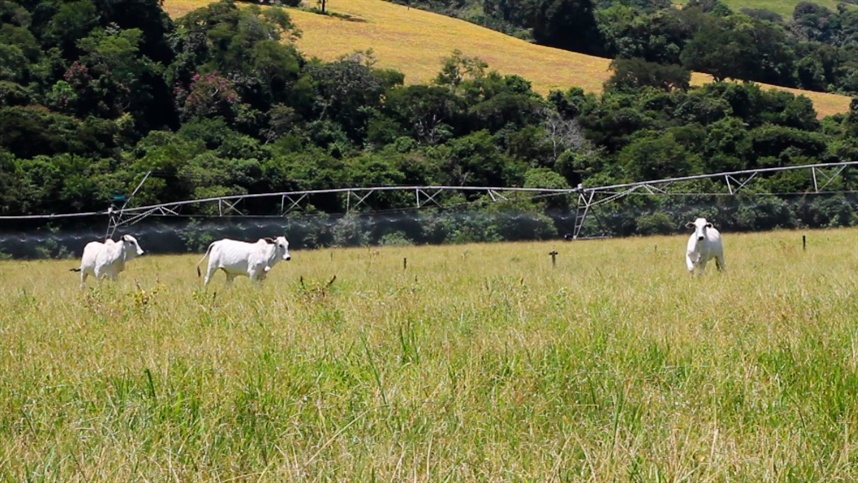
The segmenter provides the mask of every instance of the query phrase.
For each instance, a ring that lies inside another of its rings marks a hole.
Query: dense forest
[[[436,80],[428,85],[405,85],[403,73],[377,68],[372,52],[355,52],[330,63],[304,57],[292,43],[299,35],[285,8],[242,5],[223,0],[171,21],[156,0],[1,1],[0,17],[0,216],[104,210],[115,196],[128,194],[148,171],[153,174],[133,200],[137,205],[236,194],[365,186],[430,185],[566,188],[582,183],[591,186],[695,174],[858,159],[858,101],[847,114],[818,119],[809,99],[747,83],[718,82],[691,89],[689,68],[660,62],[679,58],[698,63],[714,52],[604,40],[604,53],[629,48],[612,65],[614,73],[599,96],[573,86],[540,97],[526,79],[489,70],[483,61],[453,52],[439,65]],[[436,199],[444,207],[415,214],[408,226],[374,224],[359,216],[338,217],[347,211],[343,195],[318,195],[305,200],[294,217],[335,216],[339,227],[306,229],[300,237],[304,246],[381,242],[438,242],[556,237],[566,233],[573,197],[510,200],[496,205],[463,193]],[[858,225],[858,199],[849,195],[799,197],[812,187],[808,176],[788,172],[756,180],[742,196],[711,198],[636,197],[611,206],[596,229],[602,235],[669,233],[680,230],[686,216],[706,212],[726,228],[745,230],[803,226]],[[634,31],[620,13],[643,8],[619,3],[592,12],[620,32]],[[361,208],[366,213],[390,212],[410,204],[392,194],[370,198]],[[687,191],[724,191],[715,181],[677,187]],[[853,189],[847,172],[828,187],[840,191]],[[251,207],[259,215],[279,214],[279,203]],[[30,229],[37,225],[5,221],[0,226],[4,231]],[[661,21],[626,20],[669,30],[667,16]],[[680,11],[711,18],[701,5]],[[773,21],[745,15],[750,26]],[[653,58],[654,52],[673,52],[673,59]],[[737,14],[726,12],[716,18],[734,22]],[[182,249],[198,249],[199,238]],[[649,15],[668,15],[652,6]],[[592,32],[604,36],[607,23]]]
[[[851,2],[839,3],[836,11],[808,2],[798,3],[791,19],[758,7],[735,12],[718,0],[690,0],[680,9],[669,0],[394,0],[399,2],[458,17],[497,30],[545,45],[610,58],[638,59],[707,73],[718,79],[741,79],[809,90],[853,95],[858,93],[858,10]]]

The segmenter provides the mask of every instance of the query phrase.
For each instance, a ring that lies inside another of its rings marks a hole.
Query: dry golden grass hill
[[[537,45],[460,20],[380,0],[328,0],[327,9],[338,16],[326,16],[299,9],[289,9],[289,14],[303,34],[296,44],[305,55],[331,60],[354,51],[372,49],[380,67],[397,69],[405,74],[407,83],[427,83],[439,72],[442,60],[457,49],[467,56],[476,56],[488,63],[489,68],[505,74],[517,74],[530,81],[536,91],[545,94],[554,89],[565,90],[572,86],[579,86],[589,92],[601,92],[603,83],[610,75],[608,68],[610,60]],[[850,98],[846,96],[776,87],[790,92],[804,94],[812,100],[820,117],[848,111]],[[165,0],[164,8],[174,18],[207,4],[210,0]],[[711,76],[694,72],[691,83],[698,85],[711,81]]]

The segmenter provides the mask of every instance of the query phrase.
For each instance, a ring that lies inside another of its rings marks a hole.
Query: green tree
[[[5,23],[0,26],[0,80],[7,80],[24,84],[31,81],[31,64],[37,63],[43,54],[35,36],[26,28]]]
[[[236,114],[236,120],[255,132],[262,126],[259,121],[274,103],[283,102],[289,94],[284,92],[298,77],[297,69],[304,61],[292,46],[278,44],[282,40],[293,40],[301,34],[284,9],[272,8],[262,9],[255,5],[240,8],[231,0],[222,0],[191,12],[177,20],[177,31],[174,38],[176,49],[175,61],[168,67],[167,80],[174,88],[177,106],[183,106],[195,82],[202,76],[217,73],[230,81],[240,103],[246,105],[243,111]]]
[[[254,44],[251,51],[253,71],[259,75],[264,94],[267,98],[266,105],[271,105],[277,102],[286,100],[286,91],[299,77],[301,57],[292,44],[286,44],[273,40],[264,40]]]
[[[690,86],[691,72],[678,65],[664,65],[646,61],[641,59],[614,59],[609,66],[613,73],[604,86],[609,89],[634,90],[643,87],[652,87],[667,91],[675,89],[686,91]]]
[[[404,175],[397,165],[397,161],[402,155],[391,151],[386,151],[378,153],[365,153],[346,161],[345,167],[348,186],[362,187],[393,186],[402,185],[405,180]],[[384,209],[394,206],[405,206],[412,195],[401,192],[381,192],[364,201],[364,207],[376,210]]]
[[[141,56],[164,65],[169,65],[174,58],[175,53],[170,45],[171,36],[174,32],[174,25],[163,8],[163,0],[94,0],[99,13],[99,21],[102,26],[109,29],[116,27],[123,30],[136,29],[143,33],[138,44]]]
[[[540,0],[533,23],[533,36],[535,41],[541,44],[568,50],[598,55],[602,53],[602,42],[595,16],[594,6],[591,0]]]
[[[735,32],[714,21],[705,24],[684,47],[680,55],[683,66],[692,71],[701,71],[712,75],[716,82],[730,78],[741,79],[744,73],[741,59],[745,59],[749,54],[751,38],[741,32]]]
[[[515,129],[538,123],[541,119],[544,105],[541,101],[527,95],[508,93],[504,92],[473,106],[469,113],[472,124],[488,130],[493,133],[503,128]]]
[[[159,72],[161,66],[142,56],[139,47],[144,34],[138,28],[114,31],[94,30],[92,34],[80,40],[78,46],[82,52],[80,58],[65,75],[77,92],[76,113],[80,116],[92,114],[114,118],[126,112],[130,114],[148,130],[148,121],[170,119],[161,112],[172,110],[172,101],[163,95],[157,97],[154,93],[167,91]]]
[[[699,123],[705,125],[709,125],[732,115],[732,110],[730,104],[723,99],[711,95],[703,91],[698,90],[694,90],[687,93],[675,93],[674,98],[676,103],[670,116],[676,121],[690,123]]]
[[[22,199],[25,193],[22,182],[24,176],[18,169],[18,163],[15,157],[10,153],[4,150],[0,150],[0,214],[8,216],[25,214],[24,206],[27,200]]]
[[[603,103],[581,117],[581,123],[588,138],[592,140],[595,145],[600,146],[610,152],[616,152],[628,143],[631,135],[638,131],[649,127],[653,124],[653,120],[633,107],[620,105],[610,107],[603,96]]]
[[[706,72],[712,75],[717,82],[728,78],[750,80],[790,86],[795,85],[794,72],[794,55],[783,28],[768,22],[756,20],[743,15],[734,15],[723,18],[713,18],[706,20],[690,41],[685,46],[680,56],[684,66],[691,70]]]
[[[0,107],[0,148],[8,150],[17,157],[26,159],[39,155],[51,156],[58,153],[93,154],[87,152],[87,148],[78,135],[80,124],[76,119],[63,115],[49,112],[37,107],[25,106]]]
[[[677,141],[675,135],[670,133],[659,135],[655,134],[641,135],[620,151],[617,156],[618,163],[623,167],[630,181],[642,181],[685,176],[699,173],[701,160],[698,155],[689,151]]]
[[[59,3],[55,13],[51,18],[43,37],[48,46],[56,46],[61,50],[66,59],[76,59],[80,53],[77,47],[77,41],[86,36],[98,25],[99,11],[92,0],[77,0],[75,1]]]
[[[490,133],[484,129],[466,136],[454,139],[447,143],[448,150],[438,152],[444,161],[451,185],[476,186],[503,186],[519,184],[523,166],[519,165],[501,153]]]
[[[527,170],[524,176],[524,188],[570,189],[570,187],[566,179],[555,171],[547,168],[532,168]],[[538,205],[542,205],[547,209],[567,212],[570,208],[572,197],[577,195],[557,194],[547,196],[538,201]]]
[[[0,80],[0,107],[7,106],[20,106],[32,104],[34,97],[30,90],[19,84],[14,82]]]
[[[818,157],[826,150],[827,146],[823,138],[817,134],[794,128],[771,125],[765,125],[754,129],[750,133],[753,153],[760,160],[767,158],[778,159],[776,164],[781,165],[788,164],[783,156],[789,156],[790,151],[800,155],[811,157]],[[768,164],[760,162],[761,165]]]
[[[463,81],[479,79],[485,75],[485,69],[489,66],[486,62],[477,57],[473,57],[465,56],[459,49],[453,51],[452,55],[443,59],[441,70],[434,80],[434,83],[443,86],[449,86],[456,89]]]
[[[839,19],[836,13],[825,7],[809,2],[802,1],[797,4],[793,12],[792,20],[793,27],[797,33],[807,39],[825,43],[831,43],[834,39],[839,29]]]
[[[385,78],[376,74],[371,67],[352,59],[343,59],[329,63],[309,64],[304,71],[311,78],[314,91],[314,107],[313,114],[320,120],[330,119],[340,125],[345,133],[353,142],[360,143],[365,139],[368,123],[376,110],[380,108],[382,96],[388,86],[384,84]]]
[[[0,80],[16,83],[23,82],[26,80],[29,63],[26,57],[20,48],[14,45],[10,45],[0,44]]]
[[[416,85],[409,85],[388,90],[385,95],[385,102],[382,108],[389,116],[397,122],[419,143],[433,145],[442,143],[454,135],[459,135],[464,131],[466,122],[465,104],[464,100],[457,96],[448,89],[436,86]]]
[[[597,21],[605,43],[605,54],[613,58],[638,58],[651,62],[663,64],[680,64],[680,52],[691,36],[690,28],[683,20],[677,9],[671,7],[644,12],[639,8],[618,3],[596,12]]]
[[[742,121],[736,118],[730,117],[717,121],[708,127],[703,149],[704,171],[709,172],[719,172],[740,170],[745,168],[747,160],[753,157],[751,138],[746,126]]]

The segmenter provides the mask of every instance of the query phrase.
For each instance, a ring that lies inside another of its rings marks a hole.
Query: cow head
[[[694,222],[690,222],[686,224],[686,228],[694,228],[695,232],[695,236],[697,241],[701,241],[705,239],[707,229],[712,228],[712,224],[708,222],[705,218],[697,218]]]
[[[286,261],[292,260],[288,250],[289,243],[285,236],[279,236],[276,238],[262,238],[266,243],[275,245],[277,256]]]
[[[140,256],[144,254],[144,252],[137,241],[136,238],[130,235],[123,235],[120,239],[120,241],[124,242],[126,254],[126,259],[130,260],[131,259],[137,256]]]
[[[292,260],[288,249],[289,243],[285,236],[280,236],[276,238],[275,243],[277,246],[278,253],[282,258],[283,260],[287,261]]]

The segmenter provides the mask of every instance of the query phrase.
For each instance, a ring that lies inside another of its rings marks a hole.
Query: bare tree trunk
[[[552,154],[555,162],[563,150],[569,149],[578,150],[582,149],[585,145],[586,140],[584,136],[583,131],[577,119],[566,119],[554,110],[550,109],[546,109],[543,114],[545,126],[552,148]]]

